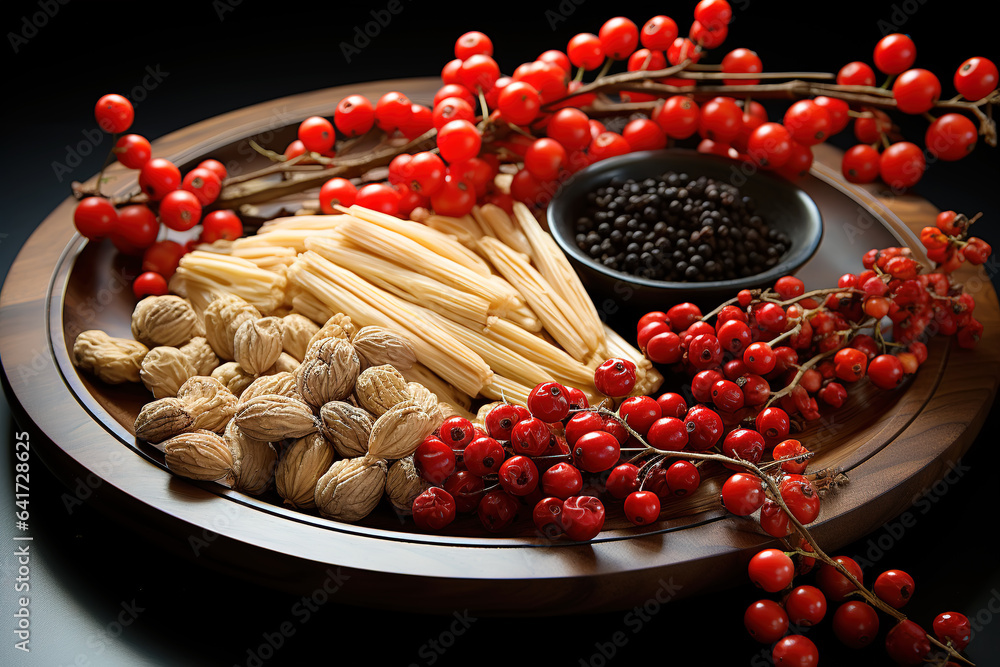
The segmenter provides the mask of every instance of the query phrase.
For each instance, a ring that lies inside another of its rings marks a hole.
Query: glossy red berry
[[[166,279],[157,272],[148,271],[141,274],[134,280],[132,285],[133,293],[137,299],[141,299],[147,296],[162,296],[168,294],[168,285]]]
[[[1000,82],[1000,74],[996,65],[988,59],[981,57],[972,57],[963,62],[956,71],[954,77],[954,85],[958,92],[969,101],[977,101],[985,97],[995,90]]]
[[[694,406],[688,412],[684,419],[686,429],[688,433],[688,449],[698,452],[710,449],[718,443],[722,436],[724,425],[722,420],[718,413],[704,406]]]
[[[483,526],[490,532],[498,532],[502,531],[512,524],[516,516],[520,504],[514,497],[502,490],[496,490],[485,493],[477,509],[478,516]]]
[[[428,435],[418,446],[413,455],[414,465],[418,473],[426,480],[436,485],[441,485],[456,468],[456,459],[454,451],[437,437]]]
[[[506,453],[502,445],[491,436],[474,438],[463,450],[463,462],[470,473],[481,476],[497,473],[506,457]]]
[[[879,617],[874,608],[864,602],[851,600],[840,605],[833,615],[832,626],[835,635],[842,643],[851,648],[857,649],[865,647],[872,643],[878,634],[879,624]]]
[[[569,414],[569,404],[565,389],[562,385],[556,382],[550,381],[538,384],[529,393],[527,399],[527,407],[533,416],[547,423],[559,422]]]
[[[467,470],[457,470],[444,481],[444,488],[455,500],[457,512],[466,514],[475,512],[485,493],[485,484],[482,478]]]
[[[882,72],[889,75],[898,74],[911,67],[916,57],[916,48],[914,42],[909,36],[899,33],[894,33],[885,36],[877,43],[874,52],[874,62],[877,68]]]
[[[583,479],[580,470],[566,462],[560,462],[551,467],[542,474],[541,480],[542,490],[544,494],[562,499],[579,494],[583,486]]]
[[[721,492],[721,501],[726,510],[739,516],[748,516],[761,507],[765,499],[764,487],[761,481],[752,474],[740,473],[734,473],[723,484]]]
[[[969,619],[963,614],[956,612],[943,612],[936,616],[932,625],[933,631],[938,640],[945,644],[949,644],[958,651],[964,650],[971,640],[972,629]]]
[[[665,479],[668,488],[671,494],[680,497],[689,495],[695,492],[699,487],[701,480],[700,474],[698,469],[695,465],[688,461],[676,461],[667,468]]]
[[[562,526],[568,538],[575,541],[585,541],[590,540],[597,536],[603,528],[605,517],[605,508],[598,498],[591,496],[572,496],[563,502]]]
[[[515,496],[522,496],[530,494],[537,487],[539,480],[539,475],[537,467],[531,459],[525,456],[518,455],[507,459],[502,463],[498,472],[499,481],[504,490]]]
[[[672,392],[667,392],[660,395],[656,400],[661,409],[661,416],[683,418],[688,411],[688,407],[684,397],[679,394]]]
[[[647,434],[647,441],[654,448],[667,451],[679,451],[685,448],[689,439],[688,430],[686,424],[678,418],[672,417],[664,417],[655,421],[650,427]]]
[[[868,365],[868,376],[872,383],[880,389],[889,390],[896,388],[902,381],[905,375],[902,364],[894,355],[888,354],[882,354],[871,360]]]
[[[650,491],[636,491],[629,494],[626,498],[624,504],[624,510],[627,518],[635,525],[646,525],[654,522],[659,518],[660,508],[660,502],[657,494]]]
[[[620,456],[620,444],[614,436],[604,431],[594,431],[581,436],[573,446],[572,452],[574,464],[583,471],[595,473],[611,469],[617,462]]]
[[[614,398],[627,396],[631,392],[635,385],[637,368],[634,363],[626,359],[612,358],[603,362],[595,371],[594,379],[595,385],[599,392],[607,396]]]
[[[765,447],[765,442],[763,436],[755,430],[737,428],[726,435],[723,441],[722,452],[727,456],[757,464],[762,458]],[[738,466],[726,463],[726,467],[735,470],[742,469]]]
[[[751,604],[747,609],[744,615],[744,625],[751,637],[764,644],[772,644],[784,636],[788,629],[789,620],[785,611],[777,602],[767,599],[762,599]]]
[[[91,240],[101,239],[111,234],[115,227],[119,213],[110,201],[102,197],[92,196],[81,200],[74,209],[74,224],[78,232],[83,236]]]
[[[772,442],[783,439],[789,434],[791,424],[788,414],[780,408],[770,407],[761,411],[757,416],[755,422],[756,431]]]
[[[454,520],[457,509],[454,498],[442,488],[436,487],[431,487],[417,496],[412,503],[412,511],[414,522],[421,529],[434,531],[442,529]]]
[[[168,193],[180,187],[182,180],[180,171],[171,161],[161,158],[151,158],[140,170],[138,180],[139,186],[151,201],[159,201]]]
[[[799,475],[789,475],[783,479],[779,486],[782,499],[783,499],[792,515],[801,523],[808,524],[812,522],[817,518],[821,508],[821,498],[807,479]]]
[[[445,445],[454,450],[462,449],[472,441],[475,435],[474,427],[468,419],[456,416],[446,419],[438,429],[439,437]]]
[[[742,359],[748,370],[757,375],[765,375],[771,372],[774,368],[777,362],[777,358],[772,347],[767,342],[756,342],[749,345],[743,352]]]
[[[827,608],[826,598],[820,590],[813,586],[805,585],[794,588],[785,599],[784,605],[791,624],[796,626],[807,627],[815,626],[824,618]]]
[[[145,137],[135,134],[128,134],[119,138],[115,145],[113,152],[120,163],[127,168],[132,169],[141,169],[151,157],[151,146],[149,141]]]
[[[548,447],[551,440],[551,433],[545,423],[536,417],[519,420],[515,425],[511,433],[511,446],[516,454],[530,456],[541,456]]]
[[[898,664],[914,666],[923,664],[924,660],[930,652],[931,645],[922,627],[913,621],[909,620],[903,620],[896,625],[886,634],[885,643],[886,649],[891,659]]]
[[[628,426],[640,434],[645,436],[655,421],[661,418],[662,412],[659,403],[654,399],[648,396],[630,397],[622,402],[618,409],[618,415]]]
[[[810,453],[797,439],[788,439],[776,444],[771,454],[775,460],[790,459],[792,460],[782,461],[781,468],[785,473],[800,474],[806,470],[808,459],[806,456]]]
[[[535,504],[532,514],[532,520],[537,530],[544,536],[550,539],[554,539],[563,533],[562,523],[563,499],[555,497],[544,497]]]
[[[485,421],[486,432],[492,437],[498,440],[510,440],[513,428],[520,419],[519,413],[513,405],[505,403],[493,408],[487,415]]]
[[[113,134],[119,134],[129,129],[134,119],[134,109],[132,104],[127,98],[117,94],[106,94],[99,99],[95,106],[95,117],[100,128],[105,132]]]
[[[856,589],[855,585],[835,567],[824,563],[819,566],[816,577],[817,586],[822,590],[829,600],[835,602],[842,602]],[[863,585],[862,571],[859,565],[851,558],[844,556],[838,556],[833,558],[843,566]]]
[[[873,585],[873,592],[886,603],[895,608],[900,609],[909,601],[913,594],[915,583],[912,577],[906,572],[899,570],[887,570],[877,577]]]
[[[788,635],[777,642],[772,650],[772,659],[776,667],[817,667],[819,660],[819,653],[815,644],[809,639],[802,635]]]
[[[752,557],[748,565],[748,576],[754,584],[768,592],[774,593],[783,589],[790,585],[794,576],[795,568],[791,558],[779,549],[766,549],[759,552]]]

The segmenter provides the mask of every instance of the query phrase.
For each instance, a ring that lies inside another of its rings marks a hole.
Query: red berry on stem
[[[81,200],[74,209],[74,224],[78,232],[83,236],[91,240],[96,240],[108,236],[114,230],[119,213],[110,201],[102,197],[92,196]]]
[[[571,38],[568,43],[566,52],[569,59],[573,65],[588,71],[600,67],[604,60],[604,55],[599,37],[591,33],[579,33]]]
[[[936,157],[948,161],[953,161],[963,158],[973,150],[977,142],[978,136],[978,129],[974,123],[964,115],[953,113],[949,113],[941,116],[931,123],[925,134],[925,144],[929,152]]]
[[[236,213],[230,210],[218,210],[208,213],[202,220],[202,230],[199,240],[205,243],[212,243],[218,240],[234,240],[243,236],[243,225]]]
[[[160,224],[155,215],[148,207],[142,204],[132,204],[118,209],[116,219],[110,235],[112,241],[118,249],[129,254],[142,254],[142,250],[149,247],[156,241],[160,228]]]
[[[794,588],[789,594],[784,603],[790,623],[796,626],[809,627],[817,625],[825,616],[827,608],[826,598],[820,590],[812,586],[805,585]]]
[[[963,614],[956,612],[944,612],[937,615],[934,620],[932,626],[935,635],[939,641],[945,644],[949,644],[958,651],[964,650],[971,640],[972,629],[969,619]]]
[[[113,150],[119,162],[124,166],[130,169],[140,169],[151,159],[151,146],[149,141],[145,137],[135,134],[127,134],[118,139]]]
[[[152,158],[141,168],[138,179],[139,186],[151,201],[157,201],[163,198],[166,194],[179,188],[182,182],[180,170],[170,161],[162,158]]]
[[[740,516],[748,516],[761,507],[765,499],[764,487],[761,481],[753,474],[737,473],[730,476],[723,484],[720,495],[722,503],[727,511]]]
[[[128,99],[118,94],[106,94],[99,99],[95,106],[95,117],[100,128],[105,132],[113,134],[119,134],[129,129],[134,119],[134,107]]]
[[[143,255],[142,270],[157,273],[167,280],[174,274],[181,258],[187,252],[185,247],[175,241],[165,239],[154,243],[146,249]]]
[[[916,57],[916,47],[911,38],[904,34],[894,33],[885,36],[877,43],[874,52],[874,63],[881,72],[891,75],[900,73],[911,67]]]
[[[873,592],[885,602],[896,609],[900,609],[909,601],[912,596],[915,584],[913,578],[908,574],[900,570],[887,570],[877,577],[873,585]]]
[[[519,420],[514,426],[511,433],[511,446],[515,453],[530,456],[541,456],[549,446],[552,435],[545,423],[536,417]]]
[[[435,436],[428,436],[418,446],[413,455],[414,466],[419,474],[426,480],[436,485],[441,485],[456,468],[456,458],[453,449]]]
[[[349,95],[340,101],[336,108],[334,116],[334,123],[339,131],[349,137],[359,136],[368,132],[374,126],[375,116],[374,106],[367,98],[361,95]]]
[[[855,61],[844,65],[838,72],[836,79],[837,85],[848,85],[871,86],[875,86],[875,76],[874,72],[870,66],[863,62]]]
[[[890,629],[885,639],[886,650],[893,661],[900,665],[921,665],[931,650],[931,645],[922,627],[911,620],[903,620]]]
[[[937,77],[931,72],[924,69],[917,68],[907,70],[898,76],[892,87],[893,96],[900,111],[910,114],[920,114],[930,110],[937,102],[941,92],[941,86]]]
[[[684,420],[686,429],[688,433],[688,449],[695,452],[710,450],[721,439],[724,427],[721,417],[715,411],[703,406],[694,406],[688,412]]]
[[[868,365],[868,376],[872,383],[880,389],[888,390],[893,389],[901,383],[905,375],[902,364],[894,355],[888,354],[882,354],[871,360]]]
[[[456,503],[450,493],[439,487],[431,487],[417,496],[412,503],[412,511],[415,524],[423,530],[439,530],[450,524],[454,520],[456,512]]]
[[[772,660],[777,667],[817,667],[819,659],[819,653],[817,648],[811,640],[802,635],[788,635],[777,642],[772,650]]]
[[[522,496],[530,494],[537,487],[539,480],[539,475],[537,467],[531,459],[525,456],[518,455],[507,459],[502,463],[498,472],[499,481],[504,490],[515,496]]]
[[[762,599],[751,604],[747,609],[744,615],[744,624],[750,636],[759,642],[766,644],[772,644],[784,636],[788,629],[789,620],[785,611],[780,605],[772,600]]]
[[[134,294],[137,299],[141,299],[147,296],[162,296],[168,293],[168,287],[166,279],[161,274],[154,272],[148,271],[139,275],[133,282],[132,288]]]
[[[689,438],[686,424],[678,418],[672,417],[663,417],[651,424],[648,431],[647,440],[651,446],[661,450],[674,451],[679,451],[684,449],[688,442]]]
[[[563,532],[562,523],[563,499],[556,497],[546,497],[538,501],[535,505],[532,514],[532,519],[535,526],[542,535],[550,539],[555,539]]]
[[[324,183],[320,190],[319,197],[321,211],[326,214],[332,214],[339,211],[333,207],[339,205],[345,207],[350,207],[356,202],[357,189],[355,185],[346,179],[337,177],[331,179]]]
[[[794,565],[790,557],[778,549],[766,549],[759,552],[752,557],[748,565],[748,576],[754,584],[768,592],[774,593],[788,587],[792,581],[795,571]]]
[[[602,50],[606,56],[615,60],[625,60],[636,48],[639,41],[639,30],[635,23],[625,17],[615,17],[607,21],[601,26],[598,35]]]
[[[184,176],[181,186],[183,190],[191,192],[197,197],[199,202],[202,206],[206,206],[216,200],[221,192],[222,183],[215,171],[202,167],[196,167]]]
[[[611,434],[604,431],[593,431],[578,438],[573,446],[572,454],[575,465],[583,471],[595,473],[611,469],[618,462],[620,455],[620,445],[617,439]]]
[[[456,511],[460,513],[470,513],[476,510],[485,492],[485,484],[482,478],[467,470],[458,470],[447,478],[444,484],[444,489],[453,496],[456,504]]]
[[[842,643],[851,648],[857,649],[866,647],[876,638],[879,626],[879,617],[874,608],[864,602],[851,600],[841,604],[833,615],[832,626],[835,635]]]
[[[398,215],[401,198],[399,192],[389,185],[384,183],[370,183],[361,187],[355,195],[355,205],[377,211],[392,216]]]
[[[455,416],[445,420],[438,429],[438,436],[445,445],[454,450],[458,449],[462,449],[472,441],[475,436],[475,431],[471,422],[463,417]]]
[[[563,499],[579,494],[583,486],[583,479],[580,470],[566,462],[559,462],[544,472],[541,477],[542,490],[546,495],[553,496]]]
[[[817,570],[816,581],[817,585],[832,602],[843,602],[853,591],[857,590],[854,584],[834,566],[824,563]],[[851,558],[844,556],[838,556],[833,559],[844,566],[859,582],[863,584],[862,572],[860,566]]]
[[[527,396],[527,406],[532,415],[548,423],[559,422],[569,414],[569,405],[565,389],[562,385],[556,382],[549,381],[538,384]]]
[[[996,65],[988,59],[981,57],[972,57],[963,62],[956,71],[954,77],[954,85],[958,92],[969,101],[977,101],[985,97],[995,90],[1000,82],[1000,74]]]
[[[478,507],[477,513],[482,524],[489,532],[500,532],[512,524],[515,518],[520,504],[514,497],[502,490],[495,490],[485,493]]]
[[[689,495],[695,491],[700,486],[701,478],[697,467],[690,462],[686,461],[676,461],[667,468],[666,475],[666,484],[672,494],[679,497]]]
[[[624,510],[627,518],[635,525],[646,525],[654,522],[659,518],[660,508],[660,502],[658,496],[654,493],[650,491],[636,491],[629,494],[626,498],[624,504]]]
[[[892,144],[881,153],[879,168],[881,179],[895,189],[903,189],[915,185],[920,179],[926,167],[926,161],[922,150],[913,143],[902,141]]]
[[[463,461],[468,471],[475,475],[482,476],[497,473],[506,457],[506,453],[502,445],[495,439],[487,436],[475,438],[463,449]]]
[[[317,116],[311,116],[300,123],[297,136],[307,151],[323,154],[331,150],[335,144],[336,134],[333,124],[325,118]]]
[[[595,385],[599,392],[609,397],[616,398],[627,396],[635,386],[637,368],[634,363],[628,360],[619,358],[610,358],[603,362],[595,371],[594,379]]]

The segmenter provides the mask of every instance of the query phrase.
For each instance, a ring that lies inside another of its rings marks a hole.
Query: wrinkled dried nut
[[[224,431],[224,439],[232,454],[233,459],[232,488],[251,495],[263,494],[271,485],[279,456],[274,446],[269,442],[253,439],[246,435],[237,425],[235,420],[231,420]]]
[[[234,359],[250,374],[255,376],[261,374],[276,362],[282,351],[282,336],[281,319],[273,317],[266,317],[254,320],[248,320],[242,323],[235,333],[233,345],[234,351]]]
[[[290,372],[282,372],[271,375],[266,375],[257,378],[239,395],[238,406],[255,397],[268,394],[273,394],[296,398],[300,398],[297,391],[295,378]]]
[[[412,455],[400,459],[393,463],[389,468],[386,481],[386,495],[397,512],[404,515],[411,515],[413,500],[421,493],[433,485],[419,475],[415,467]]]
[[[177,398],[183,400],[185,409],[191,413],[195,420],[194,428],[207,430],[222,433],[228,423],[234,417],[238,398],[216,378],[203,376],[194,376],[186,381],[179,389],[177,393]]]
[[[299,361],[303,361],[312,338],[321,328],[310,319],[300,314],[294,313],[282,317],[282,324],[284,333],[283,342],[284,351]]]
[[[186,409],[183,401],[176,398],[163,398],[145,404],[139,413],[134,424],[134,430],[137,438],[155,444],[160,443],[175,436],[193,429],[195,420],[191,413]]]
[[[240,297],[230,294],[225,294],[215,299],[205,308],[204,317],[205,336],[212,348],[219,357],[227,361],[234,360],[234,343],[235,333],[245,321],[259,319],[262,315],[255,307]]]
[[[352,343],[355,347],[362,363],[362,368],[388,364],[401,371],[410,369],[416,362],[416,358],[411,342],[403,336],[386,328],[375,326],[368,326],[361,328],[352,339]]]
[[[201,334],[201,325],[195,310],[187,300],[175,295],[165,295],[163,296],[149,296],[138,302],[133,312],[131,322],[131,330],[135,339],[150,347],[163,345],[176,347],[189,342],[192,338]]]
[[[457,408],[457,407],[448,402],[440,401],[438,404],[438,408],[445,421],[449,418],[457,416],[466,417],[468,416],[466,412]]]
[[[208,342],[203,336],[198,336],[191,339],[191,341],[179,348],[181,352],[185,354],[195,369],[197,375],[209,376],[213,370],[219,366],[220,361]]]
[[[332,337],[350,341],[358,329],[352,322],[349,316],[339,313],[330,317],[327,321],[311,338],[307,347],[306,357],[308,357],[308,349],[312,347],[315,342],[324,338]]]
[[[255,375],[246,372],[236,361],[228,362],[222,364],[212,371],[211,376],[219,381],[232,393],[237,397],[241,396],[247,387],[255,380]]]
[[[126,382],[139,382],[141,363],[148,351],[146,346],[136,341],[111,337],[101,330],[89,330],[79,334],[74,342],[73,355],[75,365],[94,374],[103,381],[110,384],[116,384]]]
[[[215,432],[204,430],[197,430],[175,436],[163,443],[166,465],[171,472],[194,480],[215,481],[232,476],[234,463],[232,454],[224,439]]]
[[[341,401],[332,401],[323,405],[320,411],[320,431],[327,440],[332,444],[338,455],[349,458],[365,455],[368,451],[368,443],[371,430],[374,424],[374,418],[366,410]]]
[[[283,455],[275,472],[275,484],[278,495],[284,499],[284,503],[300,509],[315,508],[315,490],[320,477],[327,472],[334,460],[334,449],[318,432],[293,441]]]
[[[340,400],[350,395],[360,371],[360,361],[352,345],[345,340],[334,338],[320,340],[313,349],[314,354],[308,357],[295,371],[299,393],[308,404],[319,407],[330,401]]]
[[[358,376],[355,385],[355,394],[359,405],[378,417],[396,404],[409,398],[406,381],[396,369],[388,365],[369,367]]]
[[[369,456],[345,459],[333,463],[327,472],[318,480],[315,492],[315,501],[321,515],[332,519],[350,522],[359,521],[368,515],[378,503],[384,491],[387,473],[386,461]]]
[[[434,429],[431,417],[412,400],[408,400],[399,403],[391,408],[376,420],[369,435],[368,451],[370,455],[385,459],[399,459],[412,454],[425,437],[431,434]]]
[[[288,438],[300,438],[318,430],[318,421],[307,404],[297,399],[285,396],[268,394],[255,397],[239,406],[235,415],[236,423],[244,433],[255,439],[275,442]]]
[[[438,397],[423,385],[417,382],[409,382],[407,385],[407,390],[411,400],[414,400],[431,418],[435,428],[441,424],[445,418],[440,410]]]
[[[292,373],[301,365],[300,361],[295,358],[291,355],[285,352],[282,352],[273,366],[266,371],[264,375],[287,372]]]
[[[185,381],[197,373],[186,355],[177,348],[166,346],[160,346],[152,349],[145,355],[140,370],[140,377],[143,383],[157,399],[176,395],[179,388]]]

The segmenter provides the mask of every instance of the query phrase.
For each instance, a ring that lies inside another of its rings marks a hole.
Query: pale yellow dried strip
[[[487,277],[471,271],[466,267],[440,255],[407,237],[369,222],[351,217],[340,226],[341,238],[349,245],[378,255],[399,265],[411,267],[418,272],[452,286],[461,291],[474,294],[488,301],[496,312],[504,313],[517,308],[525,302],[524,298],[515,288],[495,275]]]
[[[517,352],[533,362],[547,368],[552,375],[560,374],[560,382],[564,379],[572,386],[593,385],[593,370],[571,356],[564,350],[541,337],[531,334],[505,320],[495,318],[491,318],[486,328],[482,330],[482,335],[497,344],[505,346]]]
[[[305,250],[305,239],[321,237],[333,237],[335,229],[287,229],[283,228],[268,232],[240,238],[232,242],[232,254],[237,255],[241,249],[265,247],[283,247],[292,249],[299,253]],[[341,216],[328,216],[332,217],[343,217]]]
[[[391,328],[407,336],[414,345],[418,360],[456,387],[470,395],[476,395],[483,384],[489,381],[492,372],[484,360],[454,338],[425,318],[409,303],[368,283],[354,273],[340,267],[311,251],[306,251],[293,266],[291,270],[301,263],[311,271],[329,281],[328,289],[347,291],[368,304],[372,308],[382,313],[382,319],[392,321]],[[328,302],[324,294],[316,294],[323,302]],[[355,318],[352,312],[343,309],[345,314]],[[363,326],[370,323],[358,322]],[[375,324],[387,325],[377,322],[369,322]]]
[[[421,364],[417,363],[407,369],[399,371],[408,382],[417,382],[425,387],[437,396],[439,400],[448,403],[464,412],[471,410],[472,402],[471,398],[443,380],[429,369]]]
[[[431,228],[424,224],[402,219],[355,205],[345,210],[355,217],[406,237],[433,252],[451,260],[482,276],[488,276],[491,272],[488,265],[473,251],[463,245],[455,238]]]
[[[531,333],[538,333],[542,331],[543,325],[527,305],[514,311],[508,312],[503,319]]]
[[[268,271],[258,267],[250,261],[232,256],[200,251],[192,251],[181,258],[177,271],[184,279],[188,290],[199,287],[212,291],[223,290],[241,297],[263,312],[271,312],[280,306],[284,299],[286,280],[282,272]]]
[[[485,324],[490,312],[490,304],[478,296],[457,290],[450,286],[381,258],[351,247],[345,247],[335,240],[327,239],[310,239],[307,243],[308,248],[326,259],[359,275],[382,289],[411,302],[425,306],[450,318],[459,317]]]
[[[526,256],[514,251],[503,243],[490,237],[483,237],[479,242],[479,247],[490,260],[493,265],[508,282],[516,287],[542,322],[545,329],[573,358],[580,360],[585,359],[591,351],[573,323],[565,317],[570,308],[559,294],[547,282],[529,262]]]
[[[291,300],[291,304],[293,308],[293,312],[303,315],[317,323],[325,322],[334,314],[333,310],[318,299],[312,293],[304,292],[295,296]]]
[[[523,232],[503,209],[493,204],[487,204],[481,207],[477,206],[473,208],[473,215],[482,228],[514,249],[527,255],[533,259],[533,250],[527,238]]]
[[[526,405],[531,388],[499,375],[495,374],[494,375],[491,383],[483,387],[481,392],[481,396],[489,400],[496,401],[505,401],[522,405]]]
[[[298,251],[291,247],[269,246],[233,246],[231,256],[253,262],[257,267],[270,271],[279,271],[281,267],[289,266],[298,255]]]
[[[514,206],[515,217],[518,225],[532,248],[531,258],[538,270],[561,295],[570,306],[572,312],[583,331],[591,352],[599,350],[602,346],[604,339],[604,328],[593,302],[567,259],[550,234],[543,229],[529,209],[523,204],[516,202]],[[495,206],[495,215],[507,215],[504,211]]]
[[[442,233],[453,236],[465,247],[474,249],[475,243],[483,234],[483,230],[472,216],[467,215],[460,218],[438,215],[431,215],[424,221],[425,225]]]
[[[279,230],[311,230],[318,231],[335,229],[342,220],[342,215],[295,215],[268,220],[259,227],[258,234],[263,234]]]

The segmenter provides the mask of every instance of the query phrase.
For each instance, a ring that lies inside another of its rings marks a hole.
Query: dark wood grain
[[[93,327],[127,337],[133,301],[128,284],[139,262],[119,256],[109,244],[84,243],[72,233],[72,201],[60,205],[28,241],[8,275],[0,302],[0,358],[11,403],[40,431],[36,449],[73,492],[95,500],[126,525],[186,557],[269,586],[309,593],[338,569],[349,575],[342,599],[377,607],[428,611],[470,607],[481,613],[548,613],[628,607],[649,598],[665,580],[681,587],[673,594],[688,595],[724,587],[738,578],[751,551],[771,541],[752,522],[725,517],[716,500],[722,472],[709,466],[698,494],[667,504],[659,524],[641,529],[628,525],[617,505],[609,506],[608,528],[590,545],[552,543],[533,534],[529,520],[523,517],[512,534],[486,536],[473,518],[460,520],[442,535],[422,535],[384,506],[360,525],[346,525],[282,507],[277,496],[253,498],[212,485],[190,483],[167,474],[156,451],[136,445],[130,424],[149,395],[142,387],[109,386],[76,373],[68,357],[75,333]],[[813,465],[846,471],[851,480],[846,490],[827,498],[815,532],[832,549],[868,533],[912,503],[915,496],[943,477],[972,442],[993,402],[1000,373],[1000,307],[985,275],[964,268],[961,278],[977,298],[976,315],[986,327],[986,338],[975,353],[958,349],[949,340],[935,339],[921,371],[896,392],[884,392],[867,385],[852,390],[849,403],[799,435],[818,454]],[[872,193],[842,184],[836,171],[818,163],[803,186],[818,202],[825,219],[824,244],[799,274],[810,287],[826,286],[842,272],[858,270],[861,254],[870,247],[897,242],[915,244],[914,232],[933,221],[934,207],[914,197],[876,198]],[[245,151],[244,139],[253,135],[268,145],[281,146],[294,134],[294,122],[312,114],[329,115],[347,89],[331,89],[257,105],[181,130],[158,141],[154,150],[183,166],[207,156],[220,157],[236,172],[259,167],[262,159]],[[351,86],[349,92],[376,95],[394,89],[428,102],[434,85],[422,79]],[[131,188],[133,175],[114,166],[108,192],[120,194]],[[821,146],[819,162],[834,163],[836,150]]]

